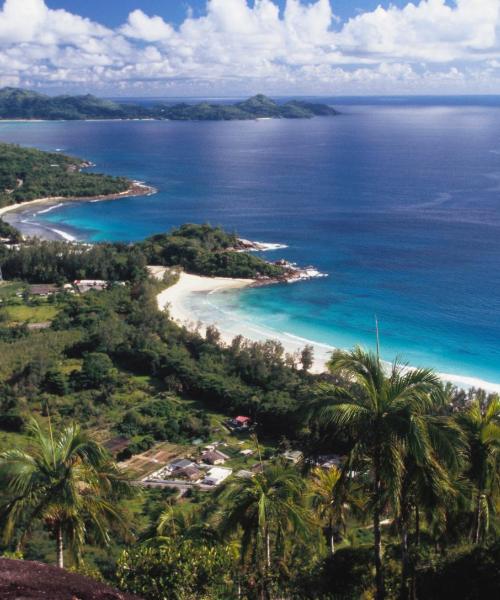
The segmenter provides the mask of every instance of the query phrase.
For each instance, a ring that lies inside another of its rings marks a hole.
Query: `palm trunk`
[[[377,453],[374,462],[374,484],[375,498],[373,514],[374,547],[375,559],[376,581],[376,589],[375,600],[385,600],[385,592],[384,579],[382,567],[382,547],[380,522],[381,510],[381,490],[380,467],[380,458]]]
[[[415,541],[417,548],[420,544],[420,513],[418,505],[415,508]]]
[[[63,537],[62,526],[59,522],[56,529],[57,553],[57,566],[62,569],[64,566],[64,562],[63,549],[64,551],[63,542]]]
[[[481,492],[478,492],[477,502],[476,509],[476,526],[474,538],[474,542],[475,544],[479,544],[480,539],[481,521],[481,504],[482,496]]]
[[[417,596],[417,579],[416,566],[414,563],[411,568],[410,596],[410,600],[416,600]],[[417,549],[420,545],[420,513],[418,505],[415,508],[415,545]]]
[[[332,518],[330,521],[329,527],[330,531],[330,550],[332,556],[335,552],[334,530],[334,525],[333,520]]]
[[[402,515],[400,527],[401,531],[401,552],[402,566],[401,579],[400,600],[408,600],[409,593],[408,586],[408,580],[410,568],[409,562],[408,543],[408,529],[405,515]]]
[[[266,566],[268,570],[271,568],[271,559],[270,540],[270,536],[269,531],[266,531]]]

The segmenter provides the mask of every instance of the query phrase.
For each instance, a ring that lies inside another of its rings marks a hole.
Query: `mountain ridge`
[[[114,119],[120,120],[129,119],[179,120],[246,120],[264,118],[284,118],[288,119],[307,118],[318,116],[334,116],[339,112],[325,104],[294,100],[280,103],[262,94],[257,94],[245,100],[231,104],[200,102],[196,104],[159,102],[149,106],[131,103],[121,103],[111,100],[103,99],[91,94],[50,96],[21,88],[5,87],[0,90],[0,119],[55,120]]]

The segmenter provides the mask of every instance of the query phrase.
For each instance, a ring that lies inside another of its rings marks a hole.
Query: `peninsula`
[[[46,152],[31,148],[26,148],[11,144],[0,143],[0,215],[22,208],[29,204],[49,203],[66,199],[77,200],[109,199],[149,194],[155,192],[153,188],[127,178],[82,171],[94,165],[90,162],[60,153]],[[20,238],[19,232],[0,219],[0,238],[7,238],[15,241]]]
[[[65,95],[52,97],[28,90],[7,87],[0,90],[0,119],[9,120],[127,120],[139,119],[199,121],[243,120],[279,118],[292,119],[320,116],[333,116],[339,113],[327,104],[309,102],[301,100],[291,100],[281,103],[275,101],[261,94],[256,95],[244,101],[233,103],[219,103],[201,102],[196,104],[159,102],[148,105],[125,102],[121,103],[96,97],[92,95],[74,96]]]

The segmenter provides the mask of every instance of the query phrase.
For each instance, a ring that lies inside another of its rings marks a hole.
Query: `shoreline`
[[[132,181],[128,189],[121,192],[106,195],[88,196],[78,196],[74,197],[66,196],[59,196],[39,198],[24,202],[11,204],[0,208],[0,220],[7,214],[28,212],[33,206],[46,206],[47,208],[43,211],[39,211],[32,216],[34,217],[41,212],[48,212],[52,209],[69,202],[96,202],[117,200],[122,198],[153,195],[157,192],[156,188],[139,181]],[[44,223],[18,220],[13,217],[10,220],[6,218],[3,220],[19,230],[24,237],[29,236],[33,236],[33,230],[38,237],[46,240],[61,239],[67,241],[77,241],[74,237],[67,232],[45,226]],[[56,234],[55,237],[50,234]]]
[[[309,340],[290,334],[262,328],[257,325],[238,323],[238,330],[232,330],[229,325],[229,318],[222,312],[219,318],[214,310],[210,318],[201,318],[194,312],[189,304],[189,299],[195,294],[202,294],[206,296],[218,292],[228,292],[235,291],[261,284],[257,280],[249,279],[236,279],[217,277],[212,278],[189,274],[181,272],[178,282],[167,288],[157,295],[157,303],[160,311],[168,309],[170,317],[180,325],[189,329],[202,328],[212,325],[216,326],[221,335],[221,340],[229,345],[237,334],[251,341],[263,341],[271,339],[281,342],[286,352],[292,354],[302,350],[306,344],[314,347],[314,362],[310,372],[316,374],[326,372],[326,363],[330,353],[335,347],[322,343]],[[436,373],[442,380],[462,389],[480,388],[489,393],[500,393],[500,383],[491,382],[470,376],[441,372]],[[149,267],[151,274],[161,281],[165,269],[158,267]]]

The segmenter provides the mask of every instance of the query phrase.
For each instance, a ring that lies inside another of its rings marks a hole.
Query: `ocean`
[[[396,355],[413,366],[430,366],[460,382],[500,384],[500,98],[418,98],[336,99],[331,102],[343,113],[336,117],[307,120],[274,120],[239,122],[0,122],[0,139],[53,151],[57,149],[95,162],[95,170],[142,180],[159,189],[156,195],[102,202],[70,203],[49,210],[33,208],[24,218],[83,240],[136,240],[187,222],[219,224],[249,239],[284,244],[288,247],[262,255],[269,259],[285,258],[301,265],[313,265],[328,277],[193,298],[193,314],[202,318],[215,314],[234,330],[260,339],[271,336],[303,344],[310,339],[320,353],[334,347],[349,348],[356,344],[375,347],[374,321],[379,320],[382,358],[392,361]]]

